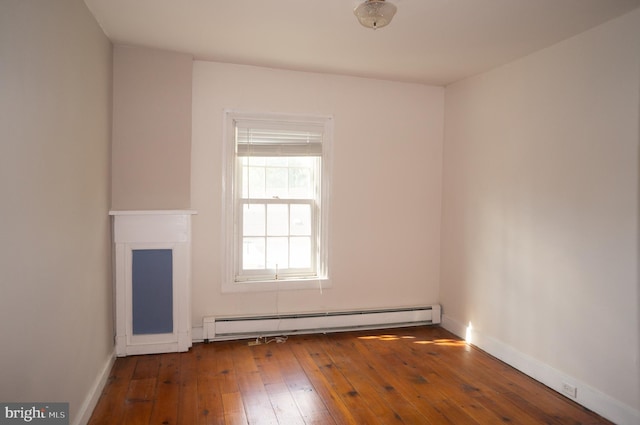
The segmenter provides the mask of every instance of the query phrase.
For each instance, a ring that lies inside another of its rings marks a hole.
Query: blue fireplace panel
[[[171,249],[142,249],[140,250],[132,250],[132,311],[133,331],[135,335],[173,333],[173,265]]]

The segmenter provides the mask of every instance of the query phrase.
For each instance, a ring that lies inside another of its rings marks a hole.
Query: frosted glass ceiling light
[[[375,29],[383,27],[390,23],[397,10],[396,6],[383,0],[367,0],[354,9],[354,13],[361,25],[366,26],[364,27]]]

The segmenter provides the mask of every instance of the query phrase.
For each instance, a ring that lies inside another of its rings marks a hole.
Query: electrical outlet
[[[577,387],[567,383],[562,383],[562,387],[561,389],[563,394],[567,396],[575,399],[577,396]]]

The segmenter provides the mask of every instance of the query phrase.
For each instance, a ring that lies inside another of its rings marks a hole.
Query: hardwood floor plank
[[[480,423],[496,423],[506,420],[506,416],[498,414],[485,406],[478,401],[478,393],[482,390],[473,384],[479,382],[464,366],[465,353],[471,348],[459,340],[453,340],[449,338],[436,338],[431,341],[424,341],[418,340],[403,347],[398,347],[398,351],[402,352],[404,361],[411,364],[422,362],[424,375],[429,382],[437,387],[439,392],[444,395],[447,402],[438,401],[437,407],[443,404],[448,408],[448,402],[454,403],[457,409],[463,412],[474,421]],[[441,356],[445,349],[447,357],[456,356],[460,361],[455,368],[451,368],[447,362],[441,362]],[[520,422],[528,418],[524,415],[518,415]],[[406,334],[400,331],[400,338],[406,337]],[[469,420],[468,418],[457,418],[457,422],[463,419]],[[449,413],[447,417],[451,417],[453,413]]]
[[[157,377],[160,365],[160,357],[156,355],[146,355],[137,357],[137,361],[134,373],[132,379],[138,379],[153,378]]]
[[[205,346],[203,345],[199,351],[197,357],[197,370],[199,375],[203,374],[207,374],[214,375],[218,372],[219,368],[219,351],[215,345],[211,346]]]
[[[234,368],[237,374],[250,373],[255,373],[259,372],[257,365],[254,358],[254,349],[261,346],[249,346],[236,342],[236,346],[234,347],[234,351],[233,362]]]
[[[254,424],[278,424],[276,416],[259,373],[257,370],[253,372],[242,372],[237,374],[239,388],[242,394],[246,413],[249,423]]]
[[[282,368],[278,361],[278,358],[286,356],[287,348],[281,344],[265,344],[252,347],[254,361],[265,385],[274,384],[280,384],[284,383],[283,373]]]
[[[198,409],[197,380],[197,369],[196,358],[203,347],[195,345],[192,349],[190,353],[180,353],[179,399],[177,400],[178,408],[178,424],[197,424],[196,416]]]
[[[125,399],[124,417],[122,423],[136,425],[149,423],[156,394],[156,386],[160,362],[160,358],[156,356],[143,356],[138,358],[135,369],[133,373]]]
[[[195,344],[189,352],[118,358],[90,420],[89,425],[146,424],[178,425],[213,424],[278,424],[282,425],[441,424],[468,425],[510,423],[514,424],[601,425],[611,423],[438,327],[414,327],[388,330],[290,336],[287,342],[248,346],[247,341],[235,341]]]
[[[197,399],[198,401],[197,424],[204,425],[213,425],[224,424],[224,413],[222,401],[222,396],[219,389],[218,378],[214,375],[210,373],[199,373],[197,376]]]
[[[156,399],[151,413],[150,423],[169,425],[174,425],[178,423],[178,403],[175,401],[179,399],[180,387],[180,355],[176,353],[172,353],[161,357],[157,382],[156,395]]]
[[[389,423],[423,424],[428,423],[427,418],[423,415],[406,399],[384,380],[379,380],[380,375],[376,373],[376,366],[366,358],[354,356],[358,349],[356,345],[360,342],[350,337],[338,336],[330,340],[325,341],[325,345],[335,365],[346,377],[357,391],[361,394],[371,410],[380,420]]]
[[[227,393],[222,394],[223,407],[225,423],[229,425],[244,425],[248,424],[248,419],[247,419],[241,393],[239,392]]]
[[[318,340],[309,340],[305,345],[309,354],[328,383],[347,408],[354,419],[361,424],[375,423],[380,419],[371,408],[363,396],[352,384],[349,380],[336,365],[323,345]]]
[[[537,404],[544,403],[544,410],[553,416],[554,420],[562,424],[574,424],[579,423],[585,425],[597,425],[601,423],[599,418],[595,418],[591,412],[574,402],[559,394],[552,391],[542,384],[532,381],[530,377],[521,372],[514,369],[481,351],[483,355],[480,359],[486,367],[492,363],[499,362],[503,366],[497,370],[500,377],[505,380],[504,385],[523,398],[530,401],[535,400]],[[566,415],[568,405],[570,406],[571,416]]]
[[[129,389],[126,396],[126,400],[130,402],[143,401],[152,401],[155,399],[157,378],[153,378],[135,379],[130,382]]]
[[[105,387],[88,424],[91,425],[111,425],[121,423],[124,413],[124,402],[137,361],[135,357],[117,358],[113,366]]]
[[[277,361],[277,367],[281,377],[289,390],[291,395],[297,406],[302,418],[306,424],[336,424],[325,405],[315,390],[291,349],[291,345],[281,345],[278,352]]]
[[[366,346],[370,353],[375,353],[379,350],[384,353],[380,358],[375,360],[378,364],[378,368],[393,388],[398,388],[425,417],[434,424],[447,423],[452,424],[477,422],[469,415],[463,416],[463,423],[459,417],[452,418],[453,413],[447,403],[448,395],[443,392],[441,386],[443,379],[430,365],[427,358],[428,353],[417,362],[407,356],[404,345],[414,343],[413,339],[398,337],[392,338],[387,334],[384,338],[365,338],[361,339],[362,344]],[[402,341],[403,345],[395,346],[391,341]],[[385,348],[379,348],[382,343]]]
[[[218,360],[216,346],[208,347],[200,346],[197,354],[195,367],[196,371],[197,395],[197,411],[196,416],[198,425],[213,425],[224,424],[224,414],[222,400],[222,395],[220,389],[220,375],[216,373],[218,369]]]
[[[304,420],[293,397],[284,381],[283,383],[274,383],[266,384],[265,388],[279,424],[304,425]]]
[[[475,367],[477,361],[491,358],[487,354],[456,339],[434,340],[434,345],[430,349],[432,353],[430,360],[434,368],[451,383],[456,386],[458,391],[477,400],[482,406],[504,420],[508,420],[518,423],[529,424],[544,423],[555,424],[554,419],[544,411],[531,407],[529,401],[521,399],[522,403],[514,403],[507,395],[520,390],[516,388],[510,388],[507,381],[497,378],[503,365],[495,362],[491,357],[493,367],[498,369]],[[451,366],[458,363],[463,366],[457,369]],[[542,385],[531,380],[530,384]],[[456,347],[450,351],[448,347]]]
[[[305,348],[305,344],[311,341],[312,336],[307,338],[301,337],[288,342],[291,344],[292,350],[305,373],[308,377],[312,386],[313,386],[334,420],[336,424],[347,424],[351,425],[359,424],[343,401],[330,384],[315,362],[309,354],[308,350]]]
[[[124,415],[123,419],[121,423],[124,425],[144,425],[149,424],[153,403],[150,401],[146,401],[127,401],[125,404]]]
[[[290,358],[293,356],[287,346],[277,343],[269,343],[252,347],[253,356],[277,419],[279,424],[304,424],[303,418],[284,378],[285,369],[282,363],[277,360],[280,358]]]
[[[492,402],[484,395],[499,393],[503,395],[502,400],[508,404],[511,398],[506,395],[514,394],[512,390],[500,383],[495,381],[495,373],[489,374],[486,369],[465,366],[471,358],[478,358],[478,356],[486,356],[485,352],[473,352],[474,348],[469,346],[458,340],[449,338],[443,339],[434,339],[433,344],[428,349],[428,361],[441,379],[437,381],[440,390],[454,399],[462,409],[466,409],[470,415],[482,422],[494,415],[504,421],[508,419],[521,423],[557,423],[552,416],[532,405],[526,399],[521,398],[519,403],[512,403],[506,406]],[[412,349],[406,352],[411,357],[417,360],[425,357],[417,353],[417,349]],[[462,365],[456,368],[451,367],[452,359],[456,360],[455,364]],[[489,404],[485,406],[488,400]]]
[[[311,387],[305,388],[298,388],[290,392],[301,414],[303,420],[305,424],[318,424],[331,425],[337,423],[317,393]]]
[[[260,346],[250,347],[245,344],[237,346],[234,351],[233,364],[239,389],[243,395],[243,399],[246,413],[249,423],[264,424],[277,424],[278,422],[274,411],[272,407],[259,370],[254,357],[254,350]]]
[[[234,348],[236,344],[227,343],[223,344],[206,344],[206,348],[212,347],[214,348],[217,361],[215,372],[216,376],[218,376],[220,389],[221,394],[238,393],[239,391],[233,359]]]

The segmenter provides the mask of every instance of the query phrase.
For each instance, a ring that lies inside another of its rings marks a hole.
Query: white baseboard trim
[[[85,425],[88,423],[95,408],[109,377],[112,368],[116,358],[115,348],[105,363],[100,373],[98,374],[94,383],[81,406],[75,418],[71,423],[73,425]]]
[[[558,370],[532,357],[527,355],[496,339],[474,329],[468,330],[466,325],[446,315],[442,315],[441,327],[466,340],[469,335],[472,344],[554,390],[563,395],[562,390],[563,383],[567,383],[577,388],[577,397],[570,399],[608,419],[619,425],[633,425],[640,424],[640,412],[606,394],[601,392],[581,381]]]

